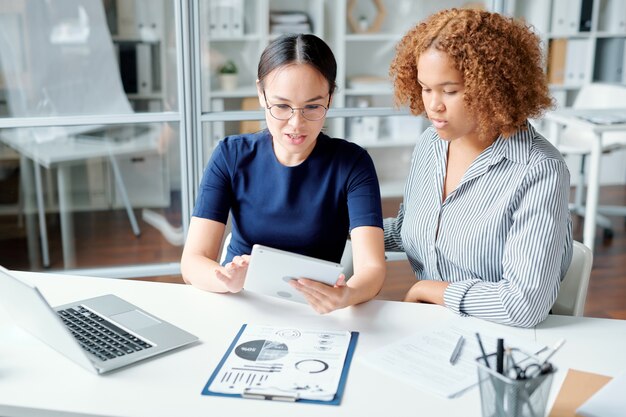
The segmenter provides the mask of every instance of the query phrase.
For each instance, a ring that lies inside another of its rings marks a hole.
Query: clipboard
[[[226,376],[230,379],[229,367],[225,366],[231,355],[240,356],[248,346],[251,355],[262,354],[262,349],[254,350],[250,343],[259,341],[243,341],[242,336],[248,327],[248,324],[243,324],[201,392],[201,395],[293,402],[339,406],[344,391],[350,366],[358,339],[359,332],[341,332],[349,335],[348,345],[345,354],[336,361],[336,365],[341,366],[340,377],[332,398],[324,399],[315,399],[303,398],[301,391],[269,386],[257,386],[251,383],[249,387],[234,393],[220,392],[212,388],[213,383],[221,379],[220,384]],[[292,337],[297,333],[310,335],[316,333],[332,336],[338,332],[331,331],[299,329],[269,326],[255,326],[254,328],[278,329],[282,332],[289,332],[287,336]],[[329,369],[329,365],[323,366],[324,361],[316,359],[305,359],[297,358],[301,360],[295,362],[295,367],[308,360],[309,374],[321,373]],[[239,370],[233,380],[242,386],[244,378],[257,375],[254,370],[249,372]],[[277,361],[268,360],[258,366],[266,367],[266,372],[271,376],[273,372],[280,372],[275,369]],[[269,356],[279,356],[281,348],[276,344],[270,345]],[[251,367],[257,366],[258,362],[249,361]],[[338,372],[338,368],[332,370]],[[286,347],[281,350],[289,349]],[[288,339],[285,343],[289,343]]]

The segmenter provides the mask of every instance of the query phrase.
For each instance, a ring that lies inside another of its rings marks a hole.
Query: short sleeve
[[[193,212],[193,216],[217,221],[226,224],[230,210],[232,205],[233,195],[231,170],[234,165],[234,156],[228,153],[226,147],[225,142],[221,141],[214,151],[203,175]]]
[[[373,162],[371,158],[367,152],[363,150],[350,173],[347,184],[347,199],[350,223],[349,229],[351,230],[357,227],[364,226],[373,226],[383,228],[381,198],[379,184]]]

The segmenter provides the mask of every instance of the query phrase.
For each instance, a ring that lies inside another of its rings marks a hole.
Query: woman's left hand
[[[327,285],[310,279],[302,278],[289,281],[290,285],[301,292],[313,309],[320,314],[325,314],[345,307],[349,305],[349,296],[352,289],[346,285],[345,279],[345,275],[341,274],[334,286]]]

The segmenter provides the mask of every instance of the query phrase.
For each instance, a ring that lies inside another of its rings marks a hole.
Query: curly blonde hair
[[[479,137],[484,140],[501,134],[507,137],[526,126],[526,119],[539,117],[553,105],[543,67],[543,58],[539,38],[523,23],[496,13],[467,9],[448,9],[434,14],[410,30],[398,44],[390,69],[390,74],[394,84],[396,105],[408,105],[413,114],[422,115],[425,110],[422,98],[422,88],[418,82],[417,63],[421,55],[430,47],[447,54],[456,69],[462,73],[465,88],[464,103],[470,109],[477,122]]]

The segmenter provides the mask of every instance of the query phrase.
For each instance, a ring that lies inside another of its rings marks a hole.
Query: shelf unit
[[[358,1],[342,0],[328,3],[332,20],[327,38],[330,42],[339,64],[338,73],[339,90],[335,98],[335,107],[393,107],[393,93],[388,71],[397,44],[403,36],[414,24],[440,9],[463,5],[464,1],[446,0],[436,3],[424,0],[412,1],[380,0],[383,9],[384,17],[379,27],[374,27],[377,17],[381,12],[374,1]],[[335,134],[359,144],[367,149],[374,161],[381,186],[382,197],[402,197],[404,183],[409,171],[412,151],[417,140],[429,124],[425,118],[406,115],[382,117],[353,117],[337,121]],[[356,22],[364,22],[363,27],[355,28],[348,23],[349,18]]]
[[[240,0],[226,2],[222,0],[204,0],[200,5],[202,72],[202,112],[218,112],[232,110],[255,110],[259,108],[255,85],[257,63],[262,50],[276,35],[271,34],[270,15],[273,11],[306,13],[312,22],[313,32],[327,41],[335,53],[338,64],[337,88],[333,100],[333,108],[354,107],[391,107],[393,103],[392,88],[388,75],[389,65],[395,53],[395,46],[407,30],[420,20],[442,8],[463,6],[466,2],[461,0],[443,0],[436,3],[426,0],[379,0],[386,12],[379,26],[374,24],[378,11],[375,1],[327,0]],[[327,120],[326,131],[331,136],[345,138],[367,148],[374,161],[381,184],[381,192],[384,197],[400,197],[409,168],[411,153],[417,139],[429,123],[421,117],[401,116],[336,118]],[[225,121],[206,124],[203,128],[204,149],[212,149],[224,136],[261,128],[264,124],[258,121],[240,122]],[[223,8],[241,8],[242,31],[233,36],[225,36],[210,30],[216,27],[215,17],[224,13]],[[217,71],[219,66],[231,59],[239,69],[237,88],[226,91],[220,88]],[[355,33],[348,22],[349,9],[353,19],[364,23],[363,32]],[[485,0],[486,7],[491,3]]]
[[[165,95],[168,80],[165,48],[166,26],[165,18],[166,8],[170,6],[169,0],[137,0],[131,1],[117,0],[105,3],[105,12],[120,69],[125,92],[134,110],[139,112],[148,111],[163,111],[167,99]]]
[[[202,91],[206,93],[203,96],[203,111],[215,111],[211,106],[211,99],[256,97],[255,81],[258,60],[265,46],[278,35],[270,32],[269,16],[273,12],[297,12],[305,14],[309,17],[312,25],[312,33],[324,37],[324,0],[304,0],[298,1],[276,0],[237,0],[233,1],[215,0],[205,0],[200,3],[201,25],[200,31],[203,59]],[[227,91],[220,87],[218,73],[219,67],[229,60],[233,61],[238,68],[237,79],[237,89]],[[239,21],[242,26],[241,33],[216,33],[212,28],[216,26],[232,26],[228,23],[221,25],[218,18],[231,15],[240,16]]]
[[[552,93],[559,106],[570,107],[582,85],[596,81],[626,84],[626,74],[624,70],[626,63],[626,3],[622,0],[519,0],[507,2],[505,13],[523,19],[533,25],[546,50],[548,79]]]
[[[551,91],[558,107],[570,107],[574,102],[582,86],[595,81],[605,83],[626,84],[626,0],[517,0],[507,2],[505,12],[513,16],[521,18],[533,25],[541,38],[546,52],[546,68]],[[624,164],[626,152],[618,151],[604,157],[600,184],[624,184]],[[566,157],[572,178],[570,183],[575,184],[578,180],[579,158],[571,155]],[[546,129],[546,124],[540,120],[535,124],[542,130]]]
[[[279,33],[273,33],[269,15],[275,12],[283,13],[288,12],[297,13],[308,18],[312,33],[324,38],[325,19],[324,0],[302,0],[298,1],[280,0],[205,0],[200,2],[200,31],[202,64],[201,87],[202,95],[201,104],[203,112],[217,112],[233,110],[258,110],[259,106],[255,84],[257,63],[263,50],[269,42],[277,37]],[[212,149],[219,140],[228,135],[259,130],[263,127],[263,123],[258,121],[242,121],[240,122],[214,122],[203,127],[204,149]],[[236,88],[224,89],[220,84],[219,68],[228,61],[233,61],[238,70]]]

